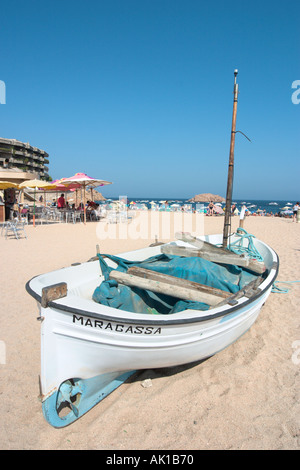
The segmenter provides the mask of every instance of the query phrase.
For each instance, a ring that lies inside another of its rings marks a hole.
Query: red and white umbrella
[[[112,184],[111,182],[90,177],[84,173],[77,173],[73,176],[68,178],[63,178],[58,182],[60,183],[67,186],[69,189],[70,185],[74,184],[78,184],[83,187],[84,193],[84,203],[85,201],[85,192],[86,188],[90,189],[95,188],[101,186]],[[86,223],[86,213],[85,202],[84,205],[84,223]]]
[[[68,178],[62,178],[59,182],[67,185],[73,183],[78,183],[83,186],[90,188],[94,188],[100,186],[108,185],[113,183],[95,178],[93,178],[89,176],[84,173],[77,173],[73,176]]]
[[[48,190],[51,191],[68,191],[77,189],[81,187],[82,186],[78,183],[74,183],[76,182],[67,185],[63,184],[61,180],[54,180],[49,183],[50,185]]]

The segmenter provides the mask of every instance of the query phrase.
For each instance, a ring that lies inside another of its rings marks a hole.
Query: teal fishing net
[[[135,266],[195,282],[216,288],[233,294],[257,277],[256,275],[236,266],[222,265],[197,257],[184,257],[162,254],[152,257],[140,262],[134,261],[129,261],[113,255],[98,255],[99,260],[104,280],[95,290],[93,296],[94,301],[110,307],[136,313],[163,314],[170,314],[182,311],[187,309],[206,310],[210,309],[208,304],[202,302],[186,301],[172,296],[156,293],[151,291],[119,284],[114,280],[109,279],[109,275],[112,269],[117,269],[118,271],[127,272],[128,268]],[[104,256],[109,259],[117,263],[117,267],[113,268],[107,265]],[[176,295],[176,287],[174,287],[174,295]]]

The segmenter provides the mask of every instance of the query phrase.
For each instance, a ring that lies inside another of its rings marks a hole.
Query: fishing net
[[[114,280],[109,279],[110,272],[114,269],[125,272],[131,267],[138,267],[177,277],[219,289],[234,294],[257,277],[256,275],[236,266],[230,265],[222,265],[197,257],[184,257],[162,254],[152,257],[140,262],[134,261],[129,261],[113,255],[98,255],[99,260],[104,280],[95,290],[93,296],[94,301],[110,307],[136,313],[163,314],[170,314],[182,311],[187,309],[208,310],[210,306],[203,302],[187,301],[176,298],[176,287],[174,287],[174,296],[156,293],[151,291],[129,286],[123,285]],[[117,267],[112,268],[106,263],[104,256],[117,264]]]

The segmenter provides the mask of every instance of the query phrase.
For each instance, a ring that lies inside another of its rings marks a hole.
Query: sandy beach
[[[144,247],[154,242],[155,228],[148,238],[115,240],[98,236],[106,229],[106,221],[83,224],[61,223],[25,227],[29,239],[0,238],[1,274],[0,340],[5,347],[5,356],[0,363],[0,449],[22,449],[172,450],[231,449],[298,449],[300,444],[299,418],[300,414],[299,386],[300,352],[299,312],[300,304],[300,282],[283,286],[291,289],[285,294],[271,294],[255,324],[241,339],[223,351],[205,361],[172,368],[140,371],[75,423],[63,429],[54,429],[44,419],[39,399],[40,347],[40,322],[36,320],[38,313],[36,301],[24,291],[26,282],[36,275],[67,266],[75,262],[84,262],[96,254],[96,244],[100,245],[101,252],[115,254]],[[278,254],[280,260],[279,281],[300,281],[300,224],[288,219],[269,217],[247,217],[244,229],[269,244]],[[204,217],[204,234],[222,233],[224,217]],[[239,221],[238,217],[232,217],[232,230],[236,229]],[[144,388],[141,383],[150,378],[152,387]]]

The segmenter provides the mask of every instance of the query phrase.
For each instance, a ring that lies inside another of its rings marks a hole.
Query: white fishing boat
[[[223,234],[197,237],[181,232],[172,243],[160,244],[116,256],[98,254],[95,259],[35,277],[27,283],[26,290],[38,301],[41,324],[41,397],[44,416],[51,425],[59,428],[72,423],[124,382],[130,375],[139,370],[176,366],[202,360],[215,354],[232,344],[253,325],[270,293],[278,271],[278,257],[271,247],[246,232],[241,226],[235,234],[229,235],[232,194],[233,166],[233,154],[235,134],[235,121],[238,92],[235,69],[234,101],[227,192]]]
[[[66,426],[81,416],[108,394],[121,384],[134,372],[140,369],[169,367],[201,360],[217,353],[235,341],[249,329],[256,319],[270,292],[278,271],[278,257],[272,249],[261,241],[254,239],[255,248],[260,252],[266,270],[243,288],[225,298],[214,299],[207,310],[186,309],[168,315],[130,312],[98,303],[93,300],[95,289],[105,281],[99,260],[94,260],[37,276],[27,283],[27,290],[37,301],[40,308],[41,332],[41,389],[42,405],[45,418],[54,427]],[[175,249],[195,249],[195,245],[178,240],[169,244],[154,246],[120,255],[124,259],[134,262],[139,262]],[[222,235],[215,235],[201,238],[215,245],[222,243]],[[116,268],[118,263],[107,258],[106,263],[111,268]],[[176,297],[178,288],[174,282],[172,289]],[[62,414],[67,408],[68,414]]]

